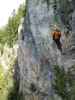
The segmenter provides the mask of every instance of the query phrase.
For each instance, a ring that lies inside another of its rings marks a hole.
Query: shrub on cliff
[[[71,68],[67,70],[69,71],[65,71],[64,67],[60,67],[57,65],[55,65],[54,68],[54,75],[55,77],[54,78],[53,87],[55,91],[55,93],[61,97],[62,99],[63,100],[75,100],[75,73],[74,75],[75,71],[75,66],[69,67]]]

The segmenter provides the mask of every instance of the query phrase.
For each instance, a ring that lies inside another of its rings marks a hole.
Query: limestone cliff
[[[72,9],[72,13],[66,14],[64,11],[66,10],[64,9],[59,9],[61,8],[61,4],[56,0],[27,0],[26,2],[27,8],[26,16],[23,21],[22,25],[21,34],[19,34],[19,39],[18,58],[18,64],[20,71],[20,92],[22,92],[24,96],[25,95],[38,95],[51,96],[52,99],[54,95],[54,92],[51,85],[52,84],[53,76],[53,71],[52,66],[56,64],[61,65],[67,66],[68,68],[68,64],[70,66],[75,63],[75,58],[74,60],[75,54],[74,50],[75,48],[75,34],[75,30],[74,26],[75,22],[75,15],[74,6],[73,8],[69,9],[69,11]],[[54,24],[60,25],[59,26],[63,34],[64,32],[64,28],[65,26],[67,30],[70,29],[66,26],[68,25],[73,28],[70,31],[68,36],[62,35],[62,38],[61,38],[63,45],[63,50],[65,53],[65,55],[61,55],[60,51],[57,48],[56,44],[53,42],[52,37],[50,33]],[[65,15],[67,18],[67,16],[71,16],[72,20],[68,19],[68,21],[65,19],[64,20],[61,18],[66,18],[64,17],[62,17],[61,12],[63,11]],[[57,9],[54,9],[54,4],[58,5]],[[72,1],[69,1],[70,6],[73,5]],[[44,97],[43,99],[39,99],[42,100],[46,100],[48,99]],[[57,21],[55,17],[55,15],[57,17]],[[62,8],[64,8],[63,5]],[[56,1],[56,4],[55,2]],[[67,11],[68,13],[68,10]]]

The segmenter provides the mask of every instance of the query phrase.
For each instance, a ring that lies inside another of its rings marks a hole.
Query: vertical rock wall
[[[48,2],[44,0],[27,0],[26,5],[27,5],[27,9],[26,16],[23,21],[22,26],[21,34],[19,34],[19,40],[18,57],[18,64],[20,71],[20,86],[19,90],[25,97],[25,98],[25,100],[33,100],[33,99],[26,99],[28,97],[26,96],[33,96],[35,95],[40,96],[44,96],[39,98],[39,99],[40,100],[51,100],[49,99],[54,100],[54,92],[52,88],[53,72],[53,68],[52,70],[53,65],[57,64],[64,65],[69,65],[69,61],[71,61],[72,63],[72,60],[70,56],[69,54],[70,50],[69,50],[65,52],[69,52],[65,56],[60,53],[52,39],[52,37],[50,33],[52,30],[53,25],[55,24],[54,19],[55,16],[53,6],[53,0],[50,0],[51,4],[49,5],[48,6]],[[63,28],[64,26],[61,19],[60,14],[58,14],[58,19],[59,19],[57,23],[63,31]],[[73,44],[71,41],[71,47],[72,47],[74,42],[72,37],[71,40],[72,42],[73,40]],[[74,37],[74,33],[73,31],[71,36]],[[68,60],[67,56],[68,57],[71,59]],[[38,99],[34,99],[35,100],[38,100]]]

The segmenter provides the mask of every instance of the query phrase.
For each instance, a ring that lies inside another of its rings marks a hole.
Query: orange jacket
[[[55,31],[53,32],[52,33],[53,39],[60,39],[61,36],[61,32],[59,31],[60,32],[56,31]]]

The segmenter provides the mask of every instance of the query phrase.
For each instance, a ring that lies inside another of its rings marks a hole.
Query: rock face
[[[27,11],[26,16],[23,21],[22,25],[20,28],[22,27],[21,31],[19,35],[19,41],[18,58],[18,63],[20,71],[20,92],[22,92],[24,96],[25,95],[41,95],[45,96],[41,99],[38,100],[48,100],[48,96],[49,97],[53,100],[54,94],[54,92],[51,85],[52,83],[53,77],[53,73],[52,66],[56,64],[68,66],[69,64],[71,65],[75,63],[75,60],[73,59],[71,59],[75,57],[74,54],[75,54],[74,50],[75,42],[74,38],[75,36],[74,23],[75,25],[75,15],[74,8],[71,15],[72,19],[69,23],[73,23],[71,24],[70,25],[72,26],[71,35],[68,36],[68,40],[70,42],[68,45],[68,42],[66,44],[67,44],[67,48],[64,46],[63,49],[64,50],[66,54],[65,55],[61,55],[60,51],[57,48],[56,44],[53,42],[52,37],[50,33],[54,24],[57,24],[60,26],[61,31],[63,32],[64,26],[65,26],[63,22],[62,23],[62,18],[58,12],[61,12],[59,11],[60,7],[60,5],[57,1],[58,6],[58,10],[56,12],[53,7],[54,3],[54,0],[46,0],[48,1],[42,0],[27,0],[26,4],[27,6]],[[65,45],[65,39],[67,39],[63,34],[62,38],[63,40],[63,44]],[[55,21],[55,16],[58,17],[57,22],[57,23]],[[50,1],[50,5],[49,3]]]

